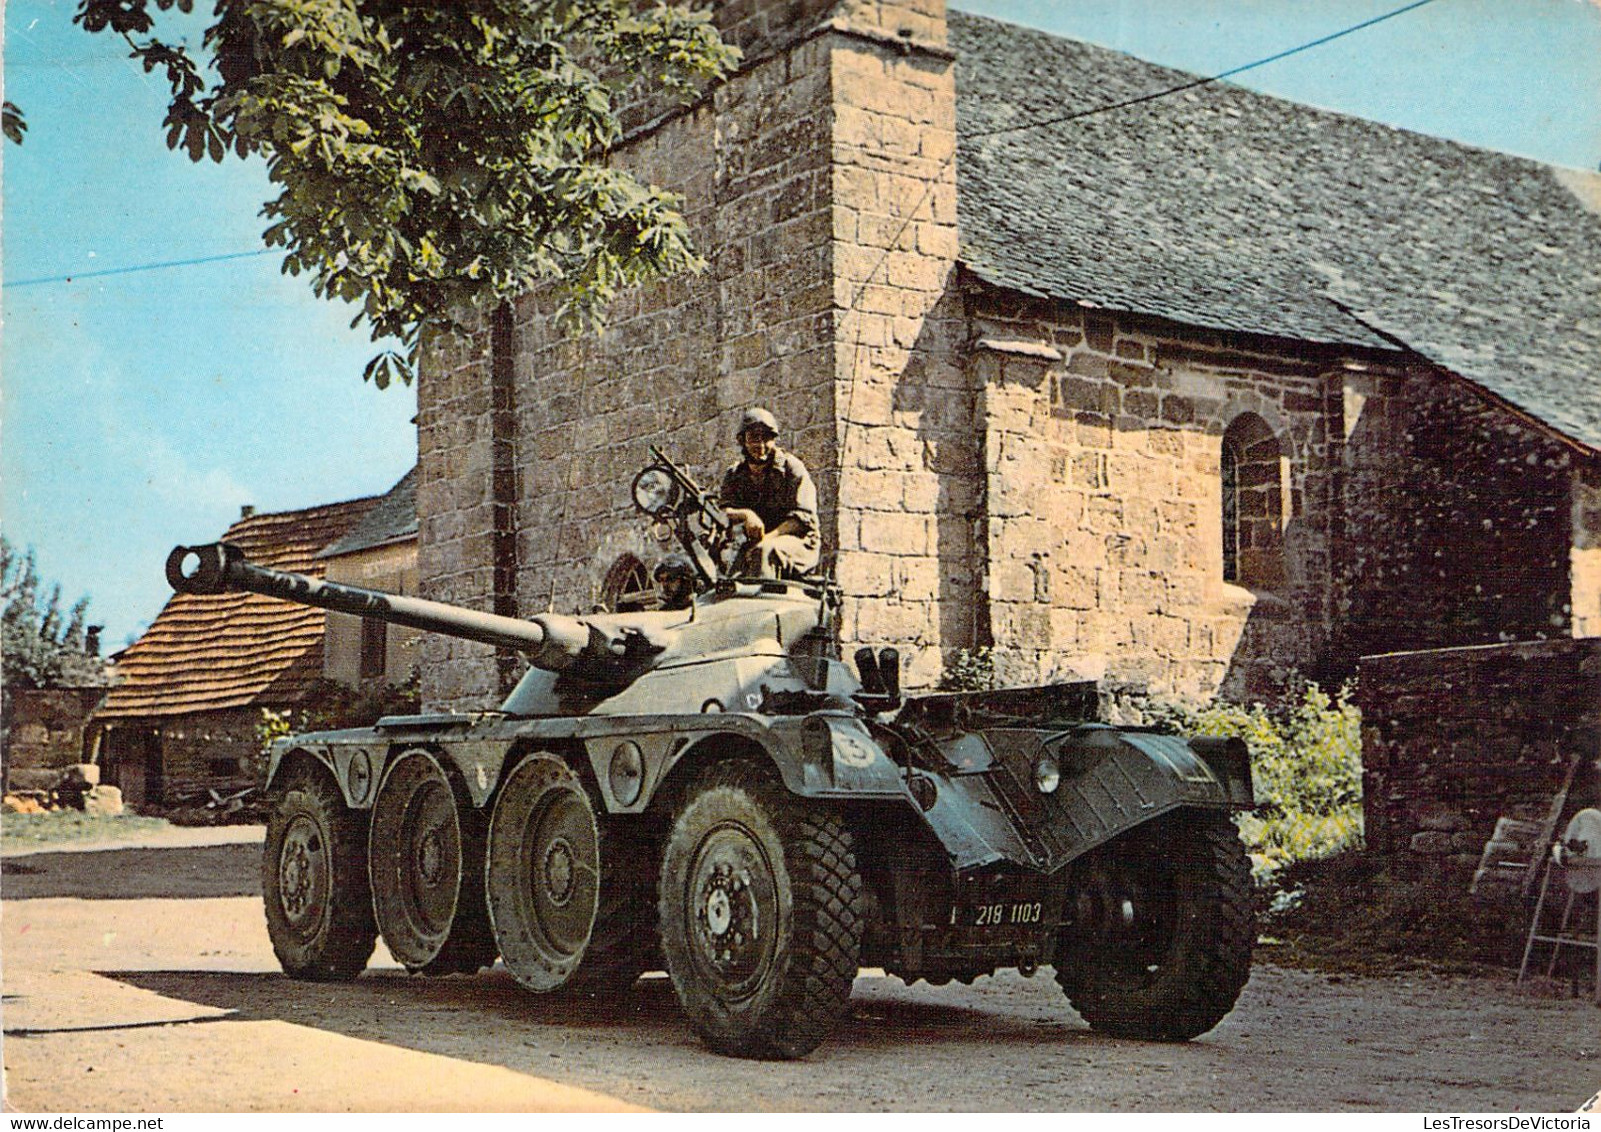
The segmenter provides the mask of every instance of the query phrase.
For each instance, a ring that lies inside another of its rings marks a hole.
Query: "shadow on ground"
[[[0,860],[0,896],[8,901],[63,897],[89,899],[213,898],[260,895],[261,845],[252,843],[180,848],[47,852]]]
[[[684,1047],[711,1058],[691,1031],[665,975],[649,974],[624,994],[607,1000],[564,994],[540,995],[523,991],[501,966],[475,976],[428,979],[391,971],[370,971],[350,984],[301,983],[278,974],[183,971],[100,972],[103,976],[171,998],[231,1011],[236,1020],[278,1020],[413,1049],[528,1070],[528,1049],[559,1050],[566,1057],[591,1053],[602,1059],[620,1044],[642,1048]],[[929,988],[906,988],[897,980],[870,976],[859,981],[850,1016],[828,1044],[835,1049],[890,1049],[942,1043],[1036,1043],[1058,1036],[1096,1041],[1061,1002],[1061,1016],[1049,1020],[940,1002]]]

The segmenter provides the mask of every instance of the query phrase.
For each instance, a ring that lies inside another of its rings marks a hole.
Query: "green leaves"
[[[1324,857],[1362,844],[1363,830],[1360,712],[1353,702],[1354,689],[1347,685],[1333,698],[1313,683],[1306,683],[1283,705],[1273,710],[1258,704],[1248,707],[1220,702],[1188,716],[1186,729],[1200,734],[1242,737],[1251,749],[1259,810],[1240,816],[1239,825],[1262,880],[1288,863]]]
[[[6,138],[16,144],[21,144],[27,128],[27,124],[24,115],[18,106],[6,99],[3,104],[3,114],[0,114],[0,123],[3,123],[3,133]]]
[[[381,386],[413,376],[422,334],[450,329],[543,283],[557,286],[573,321],[593,324],[621,287],[699,266],[677,198],[609,165],[607,150],[621,136],[615,104],[644,84],[689,97],[726,73],[738,54],[722,44],[706,14],[664,4],[635,13],[629,0],[458,0],[222,0],[204,42],[216,69],[204,74],[188,51],[156,39],[153,12],[187,5],[188,0],[81,0],[77,21],[88,30],[121,33],[148,72],[160,69],[170,84],[167,143],[197,161],[260,152],[279,191],[264,207],[267,244],[285,248],[285,271],[309,274],[316,294],[355,301],[375,340],[399,339],[405,350],[386,349],[369,363],[364,376]]]
[[[4,661],[0,681],[5,687],[95,686],[110,683],[103,660],[85,653],[87,598],[82,598],[68,610],[62,610],[60,585],[52,586],[47,595],[38,574],[32,549],[20,554],[0,535],[0,661]]]

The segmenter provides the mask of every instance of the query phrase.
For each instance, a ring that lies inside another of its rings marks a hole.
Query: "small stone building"
[[[731,428],[746,405],[769,405],[820,484],[826,561],[844,589],[843,639],[901,648],[910,686],[930,685],[959,648],[990,647],[1011,681],[1079,672],[1190,699],[1271,694],[1292,671],[1337,679],[1368,653],[1601,635],[1601,179],[1218,85],[1131,104],[1194,78],[1104,49],[945,9],[944,0],[734,0],[715,8],[722,34],[745,52],[737,74],[687,107],[643,100],[629,108],[614,160],[678,192],[708,270],[627,293],[600,337],[565,337],[537,292],[425,359],[419,386],[419,569],[423,595],[505,613],[586,608],[626,588],[663,549],[629,508],[628,479],[659,442],[711,482],[735,453]],[[459,708],[494,704],[517,669],[484,646],[432,637],[424,640],[424,700]]]
[[[44,789],[53,785],[67,767],[92,761],[94,752],[87,726],[92,713],[109,689],[104,685],[6,689],[6,726],[4,758],[5,789]]]
[[[91,725],[99,732],[102,781],[120,787],[128,803],[173,802],[180,796],[252,784],[263,707],[281,712],[303,706],[325,678],[353,684],[365,679],[403,680],[413,653],[401,636],[369,638],[358,618],[337,618],[317,609],[247,592],[215,595],[175,594],[139,639],[119,656],[119,681],[95,713]],[[393,590],[415,585],[415,550],[409,476],[387,495],[285,512],[258,515],[249,508],[222,536],[259,565]]]

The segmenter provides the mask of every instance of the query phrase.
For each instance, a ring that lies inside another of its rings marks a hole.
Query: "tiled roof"
[[[380,498],[344,536],[318,553],[317,558],[326,558],[373,548],[416,537],[418,533],[416,506],[416,469],[412,468],[390,491]]]
[[[1601,450],[1601,177],[1486,151],[1218,84],[1057,125],[1002,134],[991,131],[1150,94],[1195,78],[1114,51],[952,11],[949,41],[958,54],[959,213],[963,263],[982,279],[1005,288],[1212,328],[1340,345],[1393,349],[1395,339],[1592,449]]]
[[[167,716],[258,705],[279,707],[295,703],[321,674],[325,611],[251,593],[228,593],[217,595],[175,594],[141,637],[119,656],[118,672],[122,679],[96,713],[97,718]],[[243,518],[228,529],[222,540],[238,545],[248,558],[257,564],[322,577],[323,565],[316,552],[342,536],[374,506],[376,496],[337,504]]]

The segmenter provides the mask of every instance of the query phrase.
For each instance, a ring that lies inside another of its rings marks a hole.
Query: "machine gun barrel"
[[[166,579],[177,593],[212,594],[243,590],[302,604],[436,632],[524,652],[535,666],[562,669],[589,643],[589,628],[575,619],[549,615],[526,621],[418,598],[364,589],[252,564],[237,546],[221,542],[201,546],[173,548],[166,563]]]

